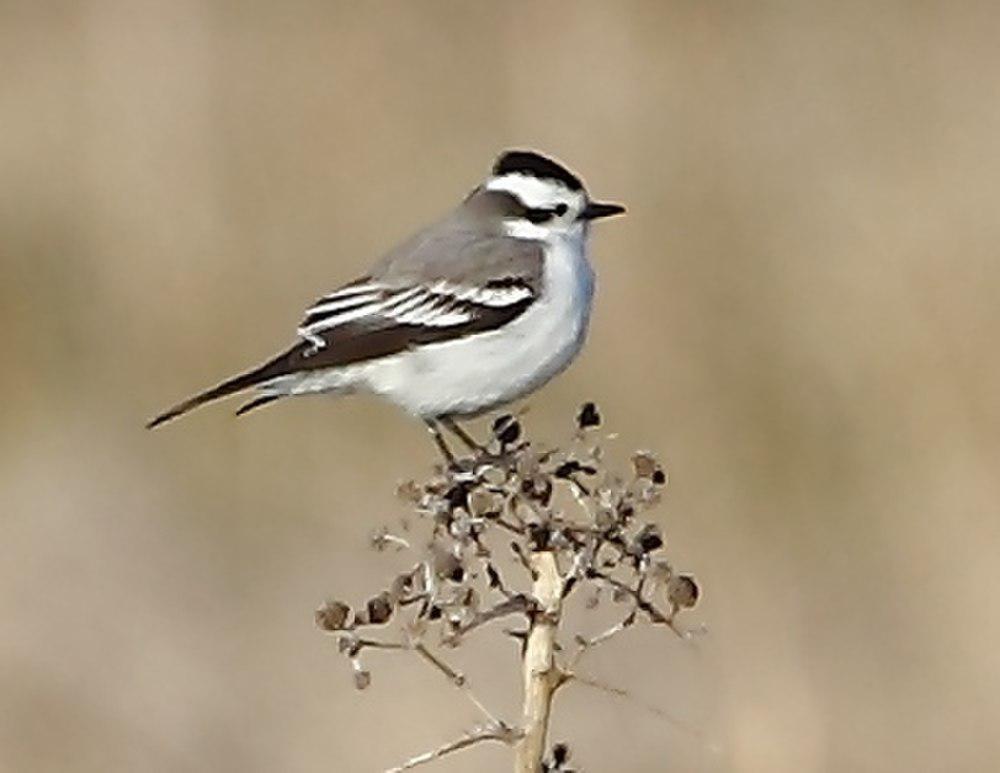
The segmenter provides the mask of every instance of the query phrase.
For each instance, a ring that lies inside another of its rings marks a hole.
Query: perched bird
[[[591,221],[624,212],[623,206],[592,201],[580,179],[558,162],[533,151],[511,150],[499,155],[488,178],[447,215],[394,248],[364,276],[315,301],[297,330],[299,342],[264,364],[179,403],[147,423],[150,429],[208,402],[253,388],[260,394],[238,410],[237,415],[290,395],[367,392],[382,396],[425,422],[446,459],[454,460],[439,427],[445,426],[471,447],[476,443],[456,422],[458,418],[478,415],[531,393],[562,371],[578,354],[587,332],[595,279],[586,254]]]

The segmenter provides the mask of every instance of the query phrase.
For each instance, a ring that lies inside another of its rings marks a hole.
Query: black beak
[[[580,214],[578,219],[589,221],[624,213],[626,210],[624,206],[618,204],[594,202],[589,202]]]

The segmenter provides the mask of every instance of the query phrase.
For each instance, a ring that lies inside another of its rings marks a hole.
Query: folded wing
[[[472,271],[435,270],[432,277],[413,272],[389,272],[383,277],[364,277],[318,299],[307,311],[297,331],[301,341],[259,367],[236,376],[177,405],[152,420],[148,426],[154,427],[208,402],[251,388],[268,388],[268,383],[295,373],[340,367],[401,352],[413,347],[444,342],[500,328],[525,312],[540,296],[543,252],[538,244],[492,239],[492,250],[480,241],[471,253],[483,252],[490,260],[471,263]],[[273,391],[241,408],[241,413],[277,399],[282,395]]]

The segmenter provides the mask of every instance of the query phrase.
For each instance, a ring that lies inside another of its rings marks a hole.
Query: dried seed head
[[[447,502],[451,509],[461,508],[465,507],[468,490],[465,484],[458,483],[453,486],[444,494],[444,498]]]
[[[513,416],[509,414],[504,414],[499,417],[493,422],[492,429],[495,438],[503,445],[510,445],[516,442],[519,438],[521,434],[521,426],[518,420]]]
[[[354,684],[356,689],[360,690],[364,690],[370,686],[371,682],[371,676],[370,672],[362,668],[356,660],[354,663]]]
[[[582,407],[577,417],[577,424],[580,430],[584,430],[593,427],[598,427],[601,423],[601,416],[594,402],[587,402]]]
[[[642,529],[635,535],[633,544],[638,553],[645,554],[654,551],[662,547],[664,543],[659,527],[655,524],[649,523],[642,527]]]
[[[588,475],[594,475],[598,471],[593,466],[582,463],[574,459],[570,459],[559,465],[553,472],[554,476],[561,479],[567,479],[577,473],[582,473]]]
[[[666,591],[669,602],[679,609],[688,609],[694,607],[699,598],[700,588],[692,575],[677,575],[668,582]]]
[[[352,658],[356,656],[360,650],[360,645],[356,636],[353,634],[340,637],[337,642],[338,652]]]
[[[328,600],[315,611],[315,621],[317,626],[323,630],[330,631],[347,630],[350,626],[349,622],[352,610],[350,606],[342,602],[334,600]]]
[[[552,533],[547,525],[539,524],[533,524],[529,526],[529,538],[532,550],[536,552],[550,549]]]
[[[521,490],[523,494],[543,505],[547,506],[551,500],[553,489],[552,480],[543,475],[539,474],[530,478],[526,478],[522,480]]]
[[[389,592],[383,592],[368,601],[366,607],[367,619],[370,624],[376,625],[380,625],[389,621],[393,612],[393,604]]]
[[[655,474],[660,468],[659,464],[652,454],[645,452],[638,452],[632,456],[633,469],[637,478],[652,480]]]
[[[421,554],[410,570],[396,575],[389,587],[355,609],[339,601],[326,602],[316,613],[316,623],[325,631],[337,631],[340,650],[351,662],[357,689],[369,687],[371,675],[360,663],[366,647],[406,648],[407,643],[432,640],[448,646],[460,643],[468,631],[511,614],[535,616],[539,608],[532,597],[516,592],[527,578],[536,579],[535,552],[552,551],[563,576],[563,598],[575,590],[589,609],[614,599],[627,616],[620,626],[628,626],[638,619],[661,623],[698,602],[699,588],[693,577],[674,574],[669,564],[660,558],[666,540],[660,528],[645,515],[659,501],[668,477],[654,455],[641,451],[631,457],[631,470],[622,475],[611,470],[599,445],[600,413],[592,402],[580,407],[571,445],[542,447],[523,442],[521,423],[511,414],[494,421],[492,449],[501,453],[472,454],[472,464],[457,470],[440,468],[424,482],[404,481],[397,491],[412,519],[412,530],[378,531],[371,540],[375,548],[398,547]],[[566,744],[552,746],[542,769],[569,773],[572,769]],[[404,643],[359,627],[392,624],[394,618]],[[520,563],[500,573],[498,561],[510,558],[495,551],[508,543]],[[527,633],[496,627],[524,643]],[[370,638],[361,638],[356,632],[363,629]]]

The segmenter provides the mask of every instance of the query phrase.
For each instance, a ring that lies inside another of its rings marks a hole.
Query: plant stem
[[[555,647],[561,609],[562,583],[554,553],[545,551],[530,554],[529,561],[533,577],[532,594],[539,608],[533,616],[526,644],[523,662],[524,696],[522,719],[523,737],[516,750],[516,773],[541,773],[553,695],[560,681],[561,675],[555,663]]]

